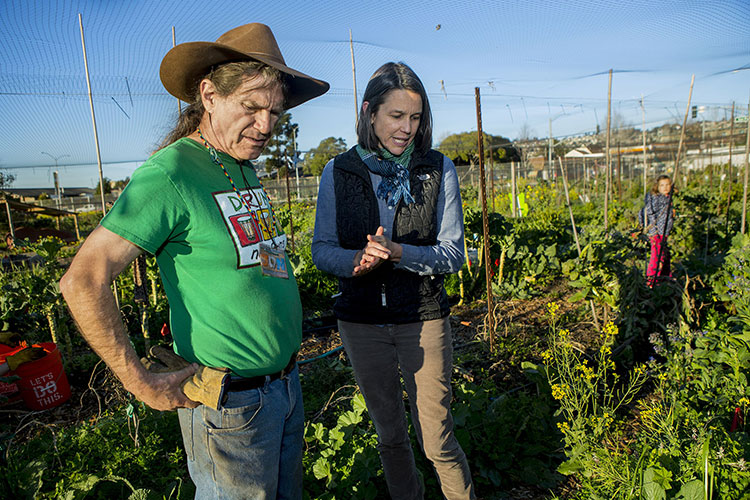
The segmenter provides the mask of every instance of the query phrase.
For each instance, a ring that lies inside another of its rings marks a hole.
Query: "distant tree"
[[[293,156],[293,150],[292,139],[294,131],[299,125],[292,122],[292,118],[290,112],[284,112],[280,117],[274,129],[273,135],[267,146],[266,152],[267,156],[265,163],[266,172],[270,172],[276,168],[280,176],[286,175],[286,163],[285,154],[290,160]]]
[[[342,138],[329,137],[322,140],[317,147],[310,150],[307,154],[305,160],[305,169],[312,175],[320,175],[324,167],[328,161],[337,155],[346,151],[347,147],[345,140]]]
[[[16,178],[16,176],[8,173],[6,172],[0,172],[0,189],[10,188]]]
[[[43,192],[41,193],[40,193],[37,199],[40,200],[46,200],[50,198],[50,197],[47,193]]]
[[[118,189],[120,190],[124,189],[129,182],[130,181],[130,177],[126,177],[125,179],[118,180],[114,182],[114,189]]]
[[[110,179],[106,177],[103,178],[104,184],[104,194],[108,194],[111,193],[111,188]],[[100,183],[97,183],[95,190],[95,195],[100,195],[101,192],[100,187]]]
[[[476,132],[461,132],[463,133],[452,134],[443,139],[437,147],[437,150],[444,154],[457,164],[474,163],[478,161],[478,141]],[[483,132],[483,146],[485,153],[485,158],[495,161],[503,161],[507,155],[507,148],[512,148],[511,141],[505,137],[499,136],[493,136]]]

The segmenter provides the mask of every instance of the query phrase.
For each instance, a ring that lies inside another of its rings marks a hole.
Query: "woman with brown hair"
[[[321,178],[312,251],[316,266],[339,277],[340,291],[334,309],[343,342],[378,435],[378,447],[390,496],[395,499],[422,499],[425,493],[416,468],[406,420],[401,377],[408,395],[417,440],[436,471],[444,497],[450,500],[475,498],[467,459],[454,435],[451,409],[452,340],[447,297],[443,284],[444,275],[458,271],[463,263],[463,233],[461,200],[455,167],[447,157],[432,149],[432,119],[427,94],[417,75],[404,63],[387,63],[377,70],[366,87],[357,128],[358,145],[327,163]]]

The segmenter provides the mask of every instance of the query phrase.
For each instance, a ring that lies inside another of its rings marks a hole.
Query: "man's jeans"
[[[251,499],[255,500],[288,499],[300,500],[302,496],[302,454],[304,423],[304,413],[298,367],[284,378],[268,382],[261,388],[238,392],[227,392],[227,399],[218,411],[202,405],[194,409],[177,409],[188,459],[188,469],[196,488],[196,499]]]
[[[435,469],[444,497],[449,500],[466,500],[476,498],[466,457],[454,435],[450,404],[452,397],[450,382],[452,371],[452,345],[449,318],[436,320],[398,325],[370,325],[338,321],[340,334],[378,435],[378,448],[391,498],[395,500],[415,500],[423,498],[424,493],[416,468],[408,431],[399,368],[402,376],[411,407],[412,420],[419,443]]]

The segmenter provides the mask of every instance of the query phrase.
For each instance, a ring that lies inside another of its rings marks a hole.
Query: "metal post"
[[[484,255],[487,292],[488,320],[487,325],[487,333],[489,340],[491,352],[494,352],[494,338],[495,330],[492,285],[490,273],[490,245],[488,223],[484,162],[484,155],[480,92],[479,87],[475,87],[475,93],[478,135],[478,146],[480,173],[480,189],[482,204]]]

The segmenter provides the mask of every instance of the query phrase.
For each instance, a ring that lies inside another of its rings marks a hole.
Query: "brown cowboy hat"
[[[288,67],[284,60],[272,31],[268,26],[260,23],[250,23],[233,29],[220,36],[216,42],[188,42],[177,45],[166,54],[161,63],[160,74],[161,81],[168,92],[179,99],[188,102],[193,100],[198,84],[214,67],[227,63],[252,60],[259,61],[279,70],[284,74],[287,89],[285,108],[289,109],[326,92],[330,87],[328,83],[311,77]]]

